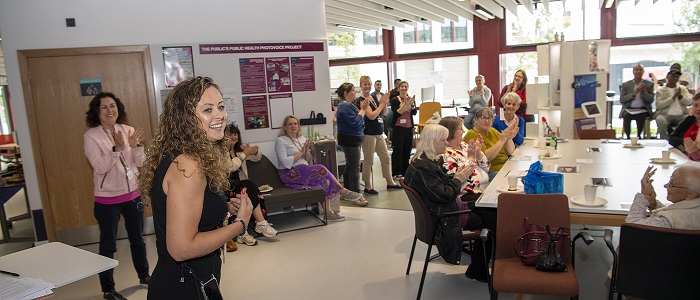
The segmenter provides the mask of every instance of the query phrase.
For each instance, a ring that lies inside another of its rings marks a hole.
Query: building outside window
[[[616,24],[617,22],[616,35],[619,38],[670,35],[672,34],[695,33],[700,32],[700,16],[697,12],[700,7],[700,2],[696,0],[639,0],[635,1],[622,1],[617,9]]]
[[[446,20],[446,22],[442,24],[441,29],[441,40],[443,43],[460,42],[467,42],[467,30],[466,19],[460,19],[460,22],[454,23],[456,22]]]

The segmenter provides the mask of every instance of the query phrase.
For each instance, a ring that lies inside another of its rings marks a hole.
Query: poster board
[[[171,45],[167,44],[151,46],[151,55],[153,62],[156,90],[166,90],[166,86],[161,49],[171,47],[192,47],[192,60],[196,67],[194,76],[209,76],[225,93],[224,100],[227,106],[228,122],[235,122],[241,130],[242,139],[247,143],[270,142],[276,139],[284,117],[291,114],[301,118],[307,116],[313,111],[329,116],[333,115],[327,93],[330,88],[330,80],[327,45],[325,41],[291,41],[293,42],[255,43],[188,44],[179,43]],[[332,134],[332,124],[328,123],[314,126],[323,135]],[[162,99],[158,99],[158,113],[162,113]],[[243,101],[244,95],[250,101]]]

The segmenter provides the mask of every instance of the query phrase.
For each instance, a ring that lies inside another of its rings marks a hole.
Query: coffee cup
[[[518,177],[514,175],[509,175],[508,177],[507,175],[508,185],[508,189],[509,191],[513,191],[517,190],[517,186],[519,177]]]
[[[632,137],[630,138],[631,142],[631,145],[637,145],[638,143],[638,137]]]
[[[666,161],[670,159],[670,154],[672,153],[668,150],[664,150],[663,152],[662,150],[662,159]]]
[[[555,156],[556,152],[555,148],[551,146],[548,146],[547,149],[547,157],[551,157]]]
[[[585,185],[584,188],[584,197],[585,203],[589,204],[593,204],[595,202],[597,187],[596,185]]]

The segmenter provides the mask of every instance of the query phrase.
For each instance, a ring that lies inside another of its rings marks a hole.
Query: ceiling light
[[[494,16],[492,13],[485,9],[481,6],[477,4],[475,7],[475,11],[484,17],[490,19],[494,18]]]
[[[346,25],[340,24],[336,24],[336,27],[341,28],[353,30],[358,31],[362,31],[366,32],[369,31],[369,30],[357,27]]]

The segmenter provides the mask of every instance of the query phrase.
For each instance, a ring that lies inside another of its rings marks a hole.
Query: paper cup
[[[585,201],[587,204],[591,204],[595,202],[597,187],[596,185],[585,185],[584,188],[584,197]]]
[[[637,145],[638,143],[638,137],[631,137],[630,140],[631,140],[631,144],[633,145]]]
[[[546,150],[547,150],[547,156],[549,157],[553,157],[556,153],[556,151],[554,147],[550,146],[548,146]]]
[[[662,150],[662,159],[665,160],[669,160],[670,158],[670,153],[672,153],[668,150],[664,150],[663,152]]]
[[[509,190],[516,190],[517,188],[518,181],[518,177],[513,175],[509,175],[507,178],[508,182],[508,186]]]

